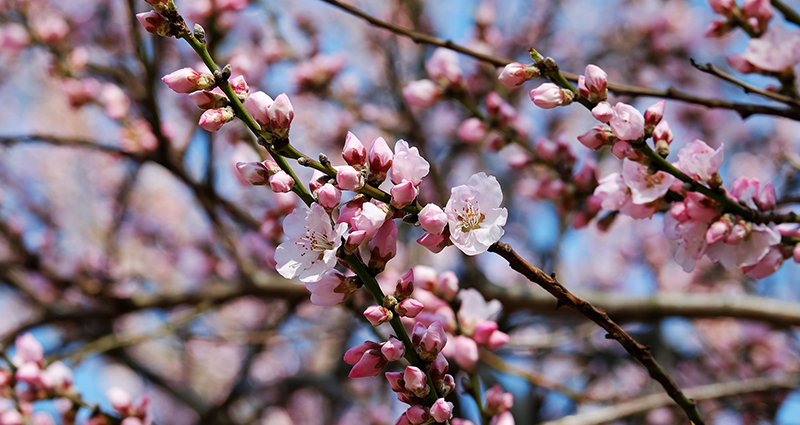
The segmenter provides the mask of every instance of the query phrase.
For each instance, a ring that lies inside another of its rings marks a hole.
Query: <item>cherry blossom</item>
[[[447,215],[450,232],[450,240],[463,252],[468,255],[476,255],[488,250],[489,246],[498,241],[504,232],[502,227],[506,222],[508,214],[506,208],[499,208],[503,197],[501,187],[496,178],[481,172],[470,177],[466,185],[461,185],[451,189],[451,195],[444,210]]]
[[[315,203],[309,208],[297,209],[285,218],[283,226],[285,234],[290,238],[278,246],[275,252],[275,260],[277,264],[277,270],[284,278],[291,279],[296,277],[305,282],[316,281],[336,265],[336,254],[348,229],[348,224],[340,223],[333,227],[330,221],[330,217],[321,205]]]

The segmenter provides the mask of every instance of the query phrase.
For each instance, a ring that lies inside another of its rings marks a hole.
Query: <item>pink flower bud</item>
[[[244,103],[245,107],[252,117],[256,120],[258,124],[265,128],[269,123],[269,118],[268,111],[273,102],[272,98],[262,91],[258,91],[249,95]]]
[[[673,140],[673,134],[666,120],[662,120],[656,126],[653,133],[654,142],[658,143],[662,141],[669,145]]]
[[[372,341],[365,341],[353,347],[348,350],[344,355],[343,359],[347,364],[354,365],[360,361],[365,353],[370,350],[380,349],[380,344]]]
[[[368,264],[370,268],[377,269],[383,269],[388,261],[392,259],[396,254],[397,250],[397,240],[398,230],[393,220],[387,220],[381,227],[375,235],[369,242],[368,247],[370,251],[370,259]]]
[[[445,300],[452,301],[460,289],[459,284],[458,278],[454,272],[450,271],[442,272],[438,277],[438,290],[441,295]]]
[[[448,222],[447,220],[447,216],[439,206],[431,203],[426,205],[420,212],[418,216],[420,223],[424,231],[437,235],[441,235]]]
[[[765,256],[756,264],[752,266],[743,267],[742,269],[747,275],[756,279],[760,279],[768,276],[776,272],[780,267],[784,259],[783,255],[780,250],[774,246],[771,246]]]
[[[324,184],[316,192],[317,200],[325,209],[329,211],[338,206],[341,200],[342,193],[340,189],[329,183]]]
[[[236,168],[238,173],[245,181],[253,185],[266,185],[269,181],[269,174],[266,167],[261,162],[236,162]]]
[[[707,231],[705,236],[706,242],[710,245],[720,241],[724,239],[728,234],[731,230],[732,226],[728,220],[722,219],[716,221],[711,225]]]
[[[397,283],[394,295],[399,298],[403,298],[411,296],[414,290],[414,273],[413,269],[409,269],[409,271],[400,278]]]
[[[334,270],[330,270],[322,275],[319,280],[311,282],[304,282],[305,287],[311,292],[310,300],[314,304],[320,306],[331,306],[339,304],[350,291],[347,285],[345,276]]]
[[[363,314],[372,325],[376,327],[391,319],[391,312],[383,306],[374,305],[369,307],[365,310]]]
[[[106,395],[113,408],[124,415],[128,414],[132,408],[132,400],[130,395],[126,391],[122,389],[117,387],[113,387],[107,391]]]
[[[445,398],[438,398],[430,408],[430,414],[436,422],[444,422],[451,418],[453,409],[453,403],[445,401]]]
[[[293,107],[287,95],[283,93],[278,95],[268,109],[268,115],[271,126],[273,130],[287,130],[289,129],[294,116]],[[284,135],[286,133],[280,133]]]
[[[590,64],[586,66],[584,75],[585,77],[584,83],[589,93],[586,97],[592,102],[598,102],[606,100],[607,96],[607,74],[600,68],[594,65]]]
[[[743,221],[739,221],[733,226],[728,235],[725,239],[725,243],[732,245],[737,245],[742,242],[745,238],[748,232],[747,226]]]
[[[436,319],[427,329],[422,323],[418,322],[414,327],[412,331],[412,342],[421,358],[426,361],[431,361],[435,359],[439,353],[444,347],[447,341],[447,337],[445,333],[444,328],[441,322]]]
[[[42,373],[42,371],[38,364],[34,363],[25,363],[17,368],[15,376],[18,381],[22,382],[31,383],[35,383],[40,382]]]
[[[761,32],[766,31],[769,22],[773,14],[770,0],[744,0],[742,6],[742,10],[746,19],[751,20],[755,20],[756,23],[754,27]]]
[[[249,87],[246,82],[243,75],[242,77],[241,75],[229,80],[229,83],[232,89],[237,96],[241,99],[245,99],[249,91]]]
[[[71,387],[73,382],[73,375],[70,369],[60,361],[55,361],[49,365],[43,372],[41,376],[41,379],[45,387],[52,389],[65,390]]]
[[[755,201],[759,208],[763,211],[767,211],[771,210],[775,207],[776,203],[776,195],[774,185],[769,181],[761,190],[757,200]]]
[[[357,169],[362,168],[366,163],[367,154],[366,149],[359,139],[352,133],[348,131],[346,137],[345,144],[342,155],[347,164]]]
[[[476,143],[482,141],[486,134],[487,128],[483,121],[475,117],[464,120],[458,128],[457,133],[458,137],[465,142],[470,143]]]
[[[461,335],[454,338],[452,341],[454,345],[455,359],[456,363],[463,369],[468,372],[472,372],[479,359],[479,353],[477,344],[474,340],[466,336]]]
[[[162,77],[162,81],[168,85],[170,89],[178,93],[190,93],[199,90],[209,90],[215,86],[215,82],[214,78],[211,74],[201,73],[189,67],[185,67]]]
[[[223,108],[206,110],[201,116],[199,122],[200,127],[210,132],[218,131],[225,123],[232,121],[235,116],[233,109],[230,107],[225,107]]]
[[[425,424],[430,422],[430,416],[428,410],[425,406],[419,405],[415,405],[410,407],[409,407],[404,415],[405,415],[410,424],[414,425],[418,425]]]
[[[269,177],[269,183],[272,190],[277,193],[285,193],[290,192],[294,184],[294,180],[290,175],[285,172],[281,170]]]
[[[666,100],[662,100],[647,108],[644,115],[645,125],[650,125],[655,126],[660,123],[663,117],[665,106]]]
[[[44,351],[42,346],[31,333],[26,333],[17,337],[15,341],[15,347],[16,351],[15,356],[15,362],[20,363],[34,363],[38,364],[42,362],[44,358],[43,355]]]
[[[609,135],[605,126],[595,126],[587,132],[580,136],[578,136],[578,140],[585,146],[591,149],[596,149],[606,144],[609,140]]]
[[[353,248],[357,247],[363,243],[367,238],[368,235],[366,231],[362,230],[358,230],[356,231],[352,231],[348,234],[345,246]]]
[[[622,102],[618,102],[614,107],[614,117],[608,122],[614,135],[621,140],[635,140],[642,136],[644,132],[644,118],[638,110],[631,106]]]
[[[444,86],[460,86],[463,82],[462,72],[458,64],[458,56],[454,51],[444,48],[437,48],[431,57],[426,61],[425,66],[426,70],[431,78]]]
[[[161,36],[170,36],[172,33],[172,29],[168,20],[163,16],[155,11],[149,11],[142,13],[136,14],[137,19],[147,32]]]
[[[617,140],[612,147],[612,154],[618,158],[622,159],[630,157],[634,152],[633,147],[627,141],[623,140]]]
[[[409,181],[404,181],[403,183],[396,185],[390,190],[392,198],[391,205],[396,208],[400,209],[407,205],[411,204],[416,199],[417,191],[413,183]]]
[[[321,189],[323,185],[327,184],[329,177],[325,174],[318,170],[315,169],[309,182],[309,188],[311,193],[315,193]]]
[[[499,331],[494,331],[496,332],[492,332],[486,344],[487,348],[491,350],[495,350],[500,347],[506,344],[510,339],[509,335],[503,332]]]
[[[406,298],[398,304],[398,305],[395,309],[396,312],[402,316],[413,318],[415,317],[423,310],[424,306],[421,302],[415,299],[411,298]]]
[[[429,372],[432,379],[435,382],[442,380],[446,375],[449,369],[449,364],[447,360],[444,355],[440,353],[432,363],[431,361]]]
[[[225,95],[209,91],[197,91],[189,94],[190,99],[201,109],[207,110],[208,109],[218,109],[228,105],[228,100]]]
[[[717,13],[721,15],[728,16],[736,6],[735,0],[708,0],[709,4],[713,10]]]
[[[607,123],[613,118],[614,114],[613,110],[610,104],[606,102],[599,102],[592,110],[592,114],[594,118],[603,123]]]
[[[407,366],[404,372],[403,379],[406,390],[413,393],[418,397],[423,398],[427,396],[430,391],[430,389],[427,384],[427,378],[424,372],[419,368],[412,366]]]
[[[366,351],[358,362],[353,367],[348,375],[350,378],[354,378],[376,376],[381,372],[382,368],[386,365],[387,361],[380,352],[380,349],[371,349]]]
[[[336,178],[339,188],[345,190],[357,191],[363,188],[365,183],[362,173],[348,165],[346,166],[342,166],[338,168]]]
[[[492,333],[498,330],[498,324],[493,321],[483,321],[476,325],[473,331],[472,337],[477,343],[482,345],[486,345]]]
[[[441,88],[432,81],[427,79],[410,82],[403,88],[402,93],[405,100],[408,105],[415,108],[426,109],[430,107],[438,101],[443,92]]]
[[[382,137],[378,137],[373,141],[368,153],[368,157],[371,177],[370,178],[370,182],[373,179],[383,181],[392,165],[394,156],[393,152],[388,146],[386,142]]]
[[[503,391],[499,384],[496,384],[486,391],[486,405],[485,409],[488,414],[494,416],[509,410],[513,405],[513,394]]]
[[[397,392],[405,392],[404,384],[402,380],[404,375],[403,372],[386,372],[385,376],[390,384],[392,391]]]
[[[416,242],[423,246],[433,253],[438,253],[451,244],[449,237],[449,234],[439,234],[425,233],[422,237],[418,238]]]
[[[558,86],[552,83],[545,83],[530,91],[530,96],[533,102],[538,106],[545,109],[550,109],[567,104],[568,103],[565,91]]]
[[[531,79],[540,77],[540,73],[537,67],[530,65],[525,65],[517,62],[513,62],[505,66],[499,75],[498,80],[507,87],[514,88]]]
[[[405,352],[405,348],[402,342],[395,338],[390,338],[387,342],[383,343],[381,347],[381,352],[384,357],[389,361],[397,361],[404,357]]]

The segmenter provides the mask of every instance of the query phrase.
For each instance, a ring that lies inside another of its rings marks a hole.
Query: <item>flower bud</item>
[[[720,241],[724,239],[732,229],[732,225],[730,221],[725,219],[721,219],[714,222],[708,229],[705,236],[706,242],[710,245]]]
[[[433,419],[437,422],[444,422],[451,418],[454,405],[450,402],[446,402],[444,398],[438,398],[430,408],[430,414]]]
[[[338,206],[341,200],[342,193],[340,189],[329,183],[326,183],[319,188],[316,192],[317,200],[325,209],[329,211]]]
[[[235,116],[233,109],[228,106],[222,108],[206,110],[201,116],[199,122],[199,126],[205,130],[211,132],[218,131],[224,124],[233,120]]]
[[[427,384],[427,378],[424,372],[419,368],[412,366],[407,366],[404,372],[403,379],[406,390],[413,393],[418,397],[423,398],[427,396],[430,391],[430,388]]]
[[[610,141],[608,136],[611,136],[610,132],[607,127],[603,126],[596,126],[591,129],[582,135],[578,136],[578,140],[585,146],[591,149],[597,149],[601,147]]]
[[[378,137],[373,142],[369,150],[368,157],[370,169],[370,181],[378,181],[382,182],[386,177],[386,175],[392,165],[394,155],[392,151],[388,146],[386,142],[382,137]]]
[[[374,305],[369,307],[365,310],[363,314],[372,325],[376,327],[391,319],[393,314],[386,308],[382,306]]]
[[[610,104],[606,102],[599,102],[592,110],[592,114],[594,118],[603,123],[607,123],[613,118],[614,114],[613,110]]]
[[[274,174],[269,177],[269,183],[272,190],[277,193],[285,193],[290,192],[294,184],[294,179],[288,174],[282,170]]]
[[[465,142],[470,143],[476,143],[481,141],[485,136],[487,131],[487,127],[484,122],[477,118],[474,117],[464,120],[458,128],[457,133],[458,137]]]
[[[345,144],[342,155],[347,164],[359,170],[365,167],[367,155],[366,149],[359,139],[352,133],[348,131],[345,142]]]
[[[240,75],[230,80],[229,83],[232,89],[239,99],[243,101],[247,98],[247,95],[249,91],[249,87],[246,82],[243,76]]]
[[[236,168],[238,173],[245,181],[253,185],[266,185],[269,181],[269,174],[267,169],[261,162],[236,162]]]
[[[362,173],[350,166],[342,166],[338,168],[336,177],[337,183],[340,189],[353,191],[357,191],[363,188],[365,183]]]
[[[407,104],[412,107],[422,109],[427,109],[437,102],[442,94],[442,89],[430,80],[419,80],[408,83],[403,89],[402,94]]]
[[[395,338],[390,338],[389,340],[381,345],[381,352],[384,357],[389,361],[397,361],[404,357],[405,352],[405,348],[402,342]]]
[[[418,238],[416,242],[423,246],[433,253],[437,253],[441,252],[444,248],[452,244],[449,238],[449,234],[439,234],[425,233],[422,237]]]
[[[607,74],[600,68],[594,65],[590,64],[585,67],[584,80],[585,88],[588,92],[587,95],[582,94],[592,102],[594,103],[603,101],[607,99]]]
[[[142,13],[136,14],[137,19],[147,32],[161,36],[171,36],[173,33],[171,25],[167,19],[156,11],[150,11]]]
[[[165,75],[162,79],[172,90],[178,93],[189,93],[200,90],[209,90],[215,86],[215,82],[214,78],[211,74],[201,73],[189,67],[186,67]]]
[[[643,116],[638,110],[631,106],[622,102],[618,102],[614,107],[614,117],[608,122],[614,135],[621,140],[635,140],[642,136],[644,132],[644,127],[645,121]]]
[[[216,93],[212,91],[196,91],[189,94],[190,99],[201,109],[205,110],[212,109],[218,109],[228,105],[229,102],[226,96],[223,94]]]
[[[539,69],[534,65],[527,65],[516,62],[514,62],[505,66],[498,78],[499,81],[507,87],[514,88],[531,79],[537,78],[541,75]]]
[[[409,271],[405,274],[398,280],[394,294],[398,298],[405,298],[411,296],[414,290],[414,273],[413,269],[409,269]]]
[[[392,197],[391,205],[397,209],[401,209],[405,206],[411,204],[416,199],[417,191],[412,182],[408,181],[404,181],[403,183],[393,186],[390,192]]]
[[[572,102],[573,98],[572,92],[567,91],[552,83],[545,83],[530,91],[530,96],[533,102],[538,106],[545,109],[551,109],[560,106],[566,105]]]
[[[421,302],[413,298],[406,298],[399,303],[395,310],[399,315],[412,318],[416,317],[419,313],[423,310],[424,306]]]
[[[294,116],[293,107],[287,95],[283,93],[276,97],[274,101],[267,110],[271,128],[280,136],[284,138],[287,134]]]
[[[396,255],[397,249],[397,240],[398,230],[396,225],[393,220],[387,220],[381,227],[372,239],[368,242],[368,247],[370,251],[370,258],[368,266],[373,269],[383,270],[386,264],[390,260]]]
[[[645,125],[648,126],[655,126],[660,123],[663,117],[665,106],[666,100],[662,100],[647,108],[644,115]]]
[[[244,106],[257,123],[263,127],[269,127],[269,118],[268,111],[270,107],[274,102],[270,96],[260,90],[249,95],[244,103]]]

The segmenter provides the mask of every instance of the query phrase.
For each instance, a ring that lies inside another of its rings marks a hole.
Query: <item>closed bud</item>
[[[215,79],[211,74],[201,73],[189,67],[186,67],[165,75],[162,79],[172,90],[178,93],[189,93],[200,90],[209,90],[215,86]]]
[[[382,324],[387,321],[391,320],[392,316],[392,312],[382,306],[374,305],[369,307],[364,311],[364,315],[371,324],[371,325],[376,327]]]
[[[206,110],[201,116],[199,122],[200,127],[208,131],[213,132],[217,131],[226,123],[232,121],[235,116],[233,109],[228,106],[222,108]]]
[[[394,186],[390,191],[392,196],[391,205],[397,209],[401,209],[405,206],[411,204],[416,199],[417,191],[413,183],[409,181],[406,181],[402,183]]]
[[[136,14],[137,19],[147,32],[161,36],[173,36],[173,31],[171,25],[167,19],[156,11],[147,12]]]
[[[290,175],[285,172],[281,170],[274,174],[269,177],[269,183],[272,190],[277,193],[285,193],[290,192],[294,184],[294,179]]]
[[[374,180],[382,182],[385,180],[387,172],[388,172],[392,165],[394,155],[386,142],[382,137],[378,137],[373,142],[369,150],[368,158],[370,169],[370,183]]]
[[[365,166],[367,157],[366,149],[359,139],[352,133],[348,131],[345,142],[345,144],[342,155],[347,164],[359,170]]]

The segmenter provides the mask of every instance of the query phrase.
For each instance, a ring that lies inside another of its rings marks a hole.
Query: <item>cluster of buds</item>
[[[289,174],[282,170],[274,160],[268,157],[264,162],[237,162],[236,168],[240,176],[248,183],[254,185],[265,185],[269,184],[272,190],[277,193],[286,193],[291,191],[294,184],[294,180]]]
[[[174,0],[144,0],[155,9],[147,12],[137,14],[136,17],[145,30],[153,34],[170,37],[177,35],[176,31],[171,24],[170,19],[177,16],[177,9]]]
[[[426,62],[425,67],[430,79],[419,80],[408,83],[402,92],[407,103],[411,106],[420,109],[425,109],[430,107],[443,97],[447,93],[461,93],[465,88],[465,81],[463,73],[458,64],[456,53],[451,50],[439,47]]]
[[[345,353],[344,358],[345,362],[354,366],[351,370],[348,376],[354,378],[377,376],[390,361],[397,361],[404,357],[405,353],[405,349],[402,342],[394,338],[390,338],[387,342],[381,343],[366,341],[350,349]]]
[[[737,5],[735,0],[708,0],[710,6],[716,13],[726,18],[724,21],[714,21],[708,29],[706,33],[706,37],[720,37],[745,23],[749,25],[759,35],[766,31],[773,14],[770,0],[744,0],[741,8]]]
[[[17,391],[18,397],[29,402],[55,397],[61,394],[65,395],[74,391],[73,386],[73,378],[71,370],[59,360],[45,366],[43,347],[29,332],[17,338],[15,343],[16,353],[12,360],[16,368],[13,381],[26,383],[27,387],[22,391]],[[11,376],[4,371],[0,375],[3,383],[11,383]]]

